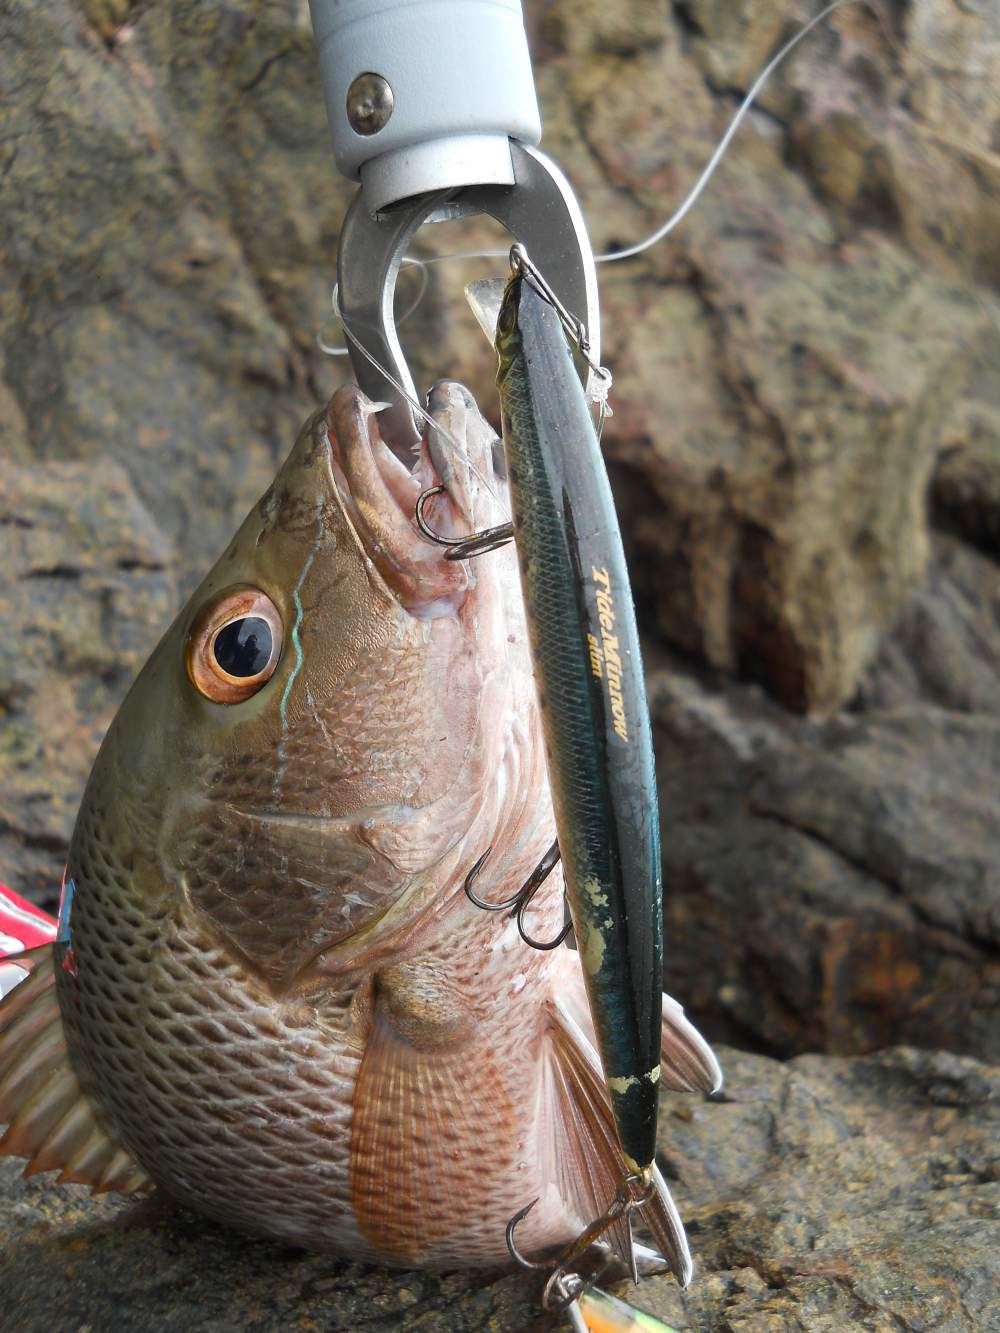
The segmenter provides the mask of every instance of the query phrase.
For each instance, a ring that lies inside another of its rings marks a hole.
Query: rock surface
[[[5,460],[0,472],[0,616],[7,630],[0,643],[0,877],[41,901],[49,901],[58,884],[66,846],[94,754],[124,692],[157,637],[178,608],[172,548],[139,499],[124,469],[107,458],[87,463],[56,460],[33,466]]]
[[[768,700],[759,688],[695,675],[677,663],[654,667],[650,678],[664,826],[668,985],[705,1021],[708,1033],[783,1054],[805,1050],[864,1051],[900,1040],[1000,1058],[1000,670],[1000,575],[993,563],[950,538],[940,536],[927,578],[865,680],[856,707],[824,722],[795,717]]]
[[[602,268],[606,355],[617,380],[606,438],[648,644],[665,822],[669,986],[714,1035],[774,1054],[865,1051],[903,1041],[1000,1059],[1000,894],[997,809],[1000,786],[1000,306],[1000,44],[993,0],[847,6],[806,40],[771,83],[706,195],[679,231],[636,261]],[[0,582],[0,877],[51,906],[78,798],[102,732],[133,674],[192,584],[267,483],[305,416],[347,371],[315,342],[340,336],[328,317],[336,241],[351,189],[334,175],[305,0],[4,0],[0,7]],[[684,195],[764,59],[792,28],[792,2],[526,0],[549,150],[571,174],[600,250],[643,236]],[[489,264],[434,265],[426,298],[403,332],[418,384],[451,374],[493,403],[491,356],[463,308],[459,285]],[[416,247],[425,256],[497,242],[489,225],[423,230]]]
[[[1000,1327],[1000,1168],[998,1122],[1000,1071],[968,1059],[899,1049],[863,1058],[802,1057],[788,1064],[722,1050],[728,1085],[720,1099],[704,1103],[676,1094],[666,1098],[661,1121],[661,1156],[689,1230],[697,1267],[693,1284],[682,1294],[671,1277],[646,1278],[632,1299],[683,1333],[750,1330],[987,1333]],[[299,1329],[519,1333],[566,1326],[537,1312],[538,1281],[520,1274],[442,1275],[383,1271],[243,1239],[154,1198],[140,1203],[90,1198],[83,1189],[18,1178],[14,1162],[0,1162],[0,1325],[14,1333],[60,1333],[88,1329],[192,1331]]]
[[[609,458],[637,474],[632,516],[635,557],[646,565],[649,597],[661,637],[670,645],[729,674],[758,679],[789,708],[824,714],[847,702],[926,567],[929,549],[926,497],[929,478],[951,437],[998,439],[997,159],[990,136],[1000,108],[996,31],[987,6],[962,10],[926,1],[885,14],[850,5],[808,40],[762,95],[761,112],[683,227],[633,265],[603,269],[609,361],[617,372],[616,416],[606,434]],[[569,44],[572,58],[553,57],[551,107],[557,121],[566,102],[605,178],[595,186],[592,165],[568,144],[568,158],[601,247],[618,245],[647,231],[695,177],[743,91],[790,24],[782,6],[688,1],[657,26],[641,4],[622,7],[629,16],[646,11],[630,42],[624,21],[600,20],[598,3],[556,4],[546,29]]]

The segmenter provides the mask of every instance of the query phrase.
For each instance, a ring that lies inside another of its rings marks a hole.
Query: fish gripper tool
[[[559,168],[538,150],[541,126],[520,0],[309,0],[330,127],[338,170],[361,184],[342,226],[338,255],[339,304],[357,382],[371,400],[388,404],[378,418],[382,437],[404,457],[422,435],[410,400],[418,397],[398,339],[392,310],[396,279],[408,245],[421,225],[484,214],[494,217],[527,251],[560,301],[585,326],[593,361],[600,362],[600,330],[595,266],[584,220],[572,189]]]

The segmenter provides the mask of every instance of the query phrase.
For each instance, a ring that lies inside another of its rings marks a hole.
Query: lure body
[[[674,1329],[652,1315],[634,1308],[593,1286],[588,1286],[581,1293],[577,1302],[579,1320],[577,1320],[577,1311],[573,1311],[574,1326],[584,1333],[675,1333]]]
[[[566,888],[619,1138],[630,1170],[646,1172],[654,1159],[660,1059],[660,1002],[662,967],[662,897],[658,814],[652,743],[636,623],[616,512],[596,433],[557,311],[521,271],[507,285],[497,327],[498,375],[514,529]]]

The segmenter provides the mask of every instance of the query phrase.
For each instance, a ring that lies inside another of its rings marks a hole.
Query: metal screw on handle
[[[348,90],[346,102],[348,122],[355,132],[363,136],[372,136],[380,132],[388,123],[394,108],[394,96],[392,88],[386,79],[377,73],[366,72],[354,79]]]

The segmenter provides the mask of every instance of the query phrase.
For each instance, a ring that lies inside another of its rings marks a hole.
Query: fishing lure
[[[0,999],[28,976],[28,969],[14,962],[4,961],[8,956],[49,943],[54,939],[61,925],[0,882]],[[64,928],[68,931],[68,919]]]
[[[537,941],[524,929],[524,912],[559,856],[620,1147],[628,1170],[610,1206],[562,1256],[546,1288],[546,1307],[565,1309],[578,1329],[665,1328],[581,1280],[572,1265],[603,1232],[613,1229],[638,1281],[630,1215],[662,1195],[655,1155],[660,1066],[655,1013],[662,969],[662,895],[657,797],[652,743],[636,623],[617,516],[593,421],[566,332],[594,373],[603,422],[609,375],[589,358],[586,329],[560,302],[519,243],[510,251],[512,272],[495,317],[497,284],[474,284],[467,294],[487,334],[494,328],[506,461],[514,521],[458,539],[441,538],[428,527],[419,501],[416,521],[428,538],[450,548],[446,559],[467,559],[516,541],[558,838],[521,890],[501,903],[486,903],[471,888],[490,850],[475,863],[466,880],[466,893],[479,908],[511,911],[523,940],[539,949],[555,948],[567,932],[545,944]],[[545,1267],[522,1256],[513,1242],[514,1229],[533,1204],[513,1217],[506,1233],[510,1254],[525,1267]],[[712,1085],[722,1082],[716,1065]]]
[[[663,948],[659,826],[653,750],[636,622],[616,511],[591,414],[564,330],[573,324],[520,244],[511,248],[511,275],[500,306],[495,335],[504,440],[513,524],[449,542],[451,559],[483,554],[513,535],[517,550],[565,884],[618,1135],[627,1166],[644,1181],[650,1180],[655,1153],[660,1059],[659,1017]],[[465,889],[480,907],[514,908],[523,935],[522,911],[554,860],[554,847],[519,894],[497,905],[481,901],[471,889],[488,852],[472,867]],[[577,341],[585,344],[585,331],[575,325]]]
[[[663,956],[660,842],[653,750],[636,622],[616,510],[591,415],[558,312],[517,247],[497,329],[498,375],[514,527],[567,893],[619,1137],[629,1167],[647,1174],[655,1156],[660,1053],[660,1000]]]
[[[619,1223],[624,1223],[630,1237],[630,1217],[655,1193],[655,1186],[644,1187],[640,1178],[630,1178],[620,1185],[611,1204],[602,1216],[596,1219],[554,1263],[530,1259],[521,1253],[515,1240],[517,1226],[532,1211],[533,1203],[522,1209],[509,1222],[506,1231],[506,1242],[511,1257],[524,1269],[552,1269],[542,1295],[542,1304],[548,1311],[567,1314],[574,1330],[584,1333],[638,1333],[676,1333],[671,1328],[654,1317],[632,1307],[603,1291],[582,1277],[575,1267],[578,1261],[593,1253],[592,1244],[599,1236]],[[636,1264],[636,1249],[632,1246],[633,1279],[637,1281]],[[644,1251],[645,1256],[658,1264],[658,1257],[654,1251]]]
[[[634,1308],[598,1288],[589,1285],[582,1287],[574,1299],[565,1309],[574,1329],[579,1333],[677,1333],[672,1327],[646,1312]]]

